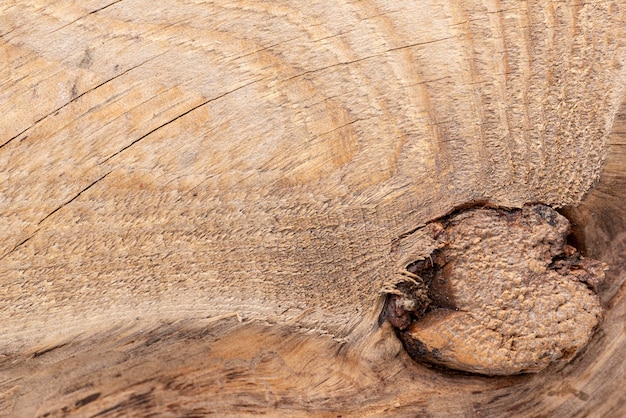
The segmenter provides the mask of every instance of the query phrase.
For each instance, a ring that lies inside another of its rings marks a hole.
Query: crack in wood
[[[452,36],[439,39],[416,43],[387,49],[371,55],[363,57],[348,61],[345,61],[321,67],[316,69],[305,71],[285,79],[285,81],[289,81],[293,79],[302,77],[306,75],[322,71],[336,67],[349,65],[374,58],[376,58],[388,53],[404,49],[408,49],[416,47],[434,43],[443,41],[455,38],[455,36]]]
[[[38,225],[40,225],[47,219],[61,209],[75,200],[85,192],[102,180],[108,176],[112,171],[110,171],[105,174],[84,188],[69,200],[62,204],[47,215],[38,222]]]
[[[247,83],[203,102],[191,108],[166,122],[160,125],[141,136],[111,155],[98,164],[105,164],[110,160],[139,142],[160,129],[173,123],[196,110],[210,103],[220,99],[228,95],[265,79],[266,78],[261,78]]]
[[[51,111],[47,114],[43,116],[17,134],[10,138],[2,144],[0,144],[0,149],[6,146],[14,140],[33,128],[35,126],[49,117],[55,114],[69,105],[75,102],[87,94],[94,91],[112,81],[149,62],[163,55],[165,53],[161,53],[142,62],[128,69],[123,72],[112,77],[89,89],[78,95],[59,107]]]
[[[55,29],[51,32],[49,33],[53,33],[63,29],[68,26],[69,26],[86,17],[92,15],[123,1],[124,0],[116,0],[111,3],[94,10],[60,27]]]
[[[10,250],[6,253],[0,257],[0,261],[10,254],[17,250],[17,249],[23,245],[33,237],[39,230],[40,229],[38,229],[29,236],[17,244]]]

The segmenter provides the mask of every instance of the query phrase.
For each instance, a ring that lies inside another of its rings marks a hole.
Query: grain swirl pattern
[[[177,336],[177,320],[196,331],[207,318],[225,318],[233,333],[213,344],[199,336],[198,350],[211,346],[226,353],[239,336],[252,347],[232,356],[252,361],[251,379],[281,369],[285,378],[270,382],[243,413],[279,406],[296,413],[312,402],[323,410],[349,411],[348,403],[365,397],[364,412],[386,411],[393,397],[411,413],[502,411],[508,398],[496,398],[511,386],[527,388],[512,396],[521,401],[547,386],[555,394],[520,409],[577,412],[593,406],[609,413],[624,407],[621,398],[611,403],[596,379],[623,382],[615,359],[624,349],[617,319],[623,310],[620,269],[602,297],[613,307],[605,328],[606,342],[596,347],[597,367],[587,359],[542,381],[443,377],[391,355],[398,346],[388,342],[377,345],[364,366],[356,360],[368,344],[375,315],[382,291],[396,271],[392,242],[406,232],[469,201],[484,200],[515,208],[534,200],[570,209],[592,227],[581,233],[596,258],[623,261],[623,141],[615,129],[624,121],[618,111],[626,86],[623,3],[616,1],[590,3],[481,1],[231,2],[118,0],[114,1],[56,2],[6,1],[0,7],[0,198],[2,204],[0,252],[3,369],[1,408],[42,414],[69,405],[105,410],[135,394],[157,412],[172,387],[165,383],[140,390],[106,372],[83,378],[85,387],[102,385],[101,395],[62,388],[77,376],[69,374],[56,393],[44,391],[45,375],[65,369],[53,360],[79,355],[83,366],[101,354],[102,366],[127,367],[125,349],[104,342],[160,326]],[[270,345],[281,345],[281,326],[311,334],[308,343],[291,336],[263,370],[252,339],[238,328],[237,316]],[[346,344],[345,374],[342,378],[329,367],[310,372],[284,364],[289,355],[302,360],[334,355],[340,343]],[[230,394],[214,391],[215,405],[231,405],[238,390],[256,392],[234,377]],[[308,381],[322,382],[309,396],[293,397],[282,384],[292,379],[304,393]],[[436,396],[437,385],[458,382],[458,393],[481,392],[460,401],[452,392]],[[172,358],[167,345],[158,345],[144,353],[149,362]],[[417,385],[404,395],[396,388],[375,389],[390,379]],[[566,403],[575,391],[597,394],[598,402]],[[231,373],[227,355],[215,354],[216,373]],[[136,383],[151,372],[146,369],[127,376]],[[396,361],[384,372],[375,369],[389,359]],[[191,356],[171,369],[191,367]],[[275,324],[268,330],[257,329],[257,322]],[[555,375],[572,386],[558,386]],[[296,343],[306,347],[294,355]],[[180,391],[196,389],[181,384]]]

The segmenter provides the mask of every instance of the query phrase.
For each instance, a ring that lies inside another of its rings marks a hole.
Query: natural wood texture
[[[626,209],[625,106],[616,117],[626,86],[624,2],[373,1],[354,2],[256,1],[224,2],[135,0],[63,2],[7,1],[0,4],[0,231],[2,333],[0,337],[0,412],[12,416],[81,414],[115,416],[153,412],[177,416],[207,413],[364,414],[500,415],[504,414],[615,415],[626,413],[625,336]],[[378,326],[383,290],[395,284],[407,261],[418,256],[404,234],[475,199],[513,207],[536,201],[566,208],[586,253],[611,265],[601,297],[606,313],[603,325],[584,353],[563,369],[550,368],[536,375],[494,378],[449,374],[412,363],[388,325]]]
[[[567,362],[585,347],[601,320],[602,312],[598,295],[594,290],[605,280],[604,266],[598,261],[581,257],[573,247],[565,245],[570,227],[568,220],[548,206],[537,204],[514,210],[494,208],[472,208],[426,226],[438,250],[425,260],[414,263],[422,265],[422,269],[408,268],[416,274],[411,282],[428,290],[428,308],[424,313],[414,312],[412,324],[408,327],[391,322],[403,331],[400,336],[408,352],[418,361],[424,360],[458,370],[489,375],[508,375],[526,372],[539,372],[553,362]],[[409,311],[415,311],[411,305],[421,305],[422,297],[410,291],[399,297],[394,295],[393,300],[409,300],[401,304]],[[410,303],[413,297],[418,303]]]

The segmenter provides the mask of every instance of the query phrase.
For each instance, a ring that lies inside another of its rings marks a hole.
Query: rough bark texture
[[[426,312],[420,316],[423,292],[407,292],[405,299],[418,300],[419,312],[403,303],[415,318],[406,331],[401,333],[405,346],[413,357],[460,370],[491,375],[504,375],[541,370],[554,361],[568,361],[585,347],[602,316],[599,298],[590,287],[600,285],[605,277],[601,262],[580,257],[574,248],[564,243],[570,228],[568,220],[546,205],[529,205],[520,210],[476,208],[457,214],[443,221],[427,225],[437,250],[415,270],[417,280],[425,278],[429,302]]]
[[[0,7],[0,288],[0,412],[12,416],[80,414],[110,416],[135,414],[286,413],[445,415],[496,414],[617,415],[626,410],[623,319],[626,314],[623,283],[626,248],[624,107],[617,115],[626,84],[624,2],[395,1],[221,1],[3,1]],[[584,353],[564,368],[550,367],[536,375],[494,378],[449,374],[416,364],[407,356],[389,323],[378,324],[385,293],[403,280],[407,264],[433,251],[419,246],[410,231],[473,200],[513,208],[535,201],[566,209],[584,254],[608,263],[611,269],[599,294],[606,318]]]

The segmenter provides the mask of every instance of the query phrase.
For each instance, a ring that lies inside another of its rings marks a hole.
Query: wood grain
[[[293,414],[499,415],[503,414],[614,415],[625,412],[623,359],[624,275],[626,259],[624,117],[626,39],[624,2],[403,1],[321,2],[287,1],[27,1],[4,1],[0,7],[0,232],[1,333],[0,338],[0,412],[5,415],[179,415],[280,413]],[[394,245],[407,232],[472,200],[514,207],[537,201],[567,209],[587,253],[612,265],[607,284],[600,294],[606,307],[606,321],[586,352],[565,368],[533,375],[490,379],[431,370],[412,363],[387,325],[378,326],[383,290],[394,284],[406,258],[419,257],[410,244]]]

